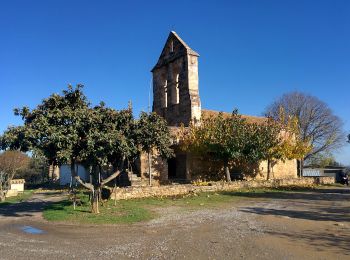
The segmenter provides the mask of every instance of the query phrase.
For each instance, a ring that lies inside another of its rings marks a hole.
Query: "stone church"
[[[167,121],[170,131],[174,133],[181,124],[188,126],[191,122],[196,123],[200,123],[201,118],[214,115],[220,112],[216,111],[202,109],[199,91],[198,60],[199,54],[188,46],[175,32],[171,31],[167,39],[165,45],[156,64],[151,71],[153,75],[153,111],[160,115]],[[223,167],[218,162],[210,161],[206,158],[200,158],[191,154],[183,152],[174,144],[175,157],[165,161],[155,155],[153,159],[153,171],[154,179],[160,183],[165,183],[169,181],[173,181],[212,180],[219,177]],[[284,178],[297,177],[297,164],[295,159],[290,161],[280,162],[273,167],[273,178]],[[267,170],[267,162],[263,162],[250,168],[243,168],[238,165],[232,167],[232,173],[244,173],[245,178],[266,178]],[[142,179],[148,179],[147,170],[148,168],[146,156],[142,154],[139,167]],[[249,122],[256,123],[263,123],[267,118],[241,115]]]

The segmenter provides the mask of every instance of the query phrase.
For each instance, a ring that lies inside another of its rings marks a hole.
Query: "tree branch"
[[[118,168],[116,172],[115,172],[111,175],[105,179],[101,182],[101,186],[105,185],[112,180],[118,176],[119,176],[123,169],[124,165],[124,159],[123,159]]]
[[[105,179],[101,182],[101,186],[105,185],[109,182],[115,178],[119,175],[120,175],[121,171],[121,170],[118,169],[117,171],[107,178]]]
[[[80,176],[76,176],[73,178],[77,181],[83,186],[88,189],[92,191],[94,190],[94,186],[92,184],[88,183],[87,183],[80,178]]]

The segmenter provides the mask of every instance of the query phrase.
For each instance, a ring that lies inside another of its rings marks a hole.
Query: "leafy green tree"
[[[260,124],[252,124],[246,123],[246,132],[245,143],[243,153],[243,159],[249,163],[257,163],[266,160],[268,165],[267,170],[267,179],[270,179],[271,169],[274,161],[282,158],[279,147],[281,143],[281,135],[280,137],[281,128],[279,124],[272,120],[268,118],[267,122]]]
[[[29,150],[30,150],[30,148],[31,144],[26,135],[26,128],[23,126],[10,126],[4,131],[3,135],[0,136],[0,150],[8,150],[6,149],[13,150],[17,150],[25,152]]]
[[[102,187],[114,179],[124,170],[127,161],[134,159],[137,154],[137,147],[135,143],[135,124],[131,108],[125,110],[117,111],[113,109],[105,107],[103,103],[89,110],[89,118],[86,122],[85,129],[86,133],[86,138],[83,140],[81,148],[81,161],[91,169],[97,167],[100,173],[103,166],[111,166],[112,172],[106,179],[102,180],[97,176],[94,176],[95,181],[91,183],[86,183],[77,176],[75,177],[82,185],[91,190],[92,194],[91,198],[92,212],[97,213],[99,212],[98,205],[98,199],[101,193]]]
[[[44,155],[52,165],[59,165],[70,162],[72,170],[80,154],[80,142],[85,139],[84,123],[88,116],[88,109],[89,103],[82,91],[83,85],[77,85],[75,89],[70,85],[68,89],[63,91],[63,95],[54,94],[42,101],[35,109],[31,110],[27,107],[19,109],[15,109],[15,114],[21,116],[24,121],[24,130],[25,136],[30,148],[40,154]],[[71,172],[75,177],[75,169]]]
[[[201,125],[192,125],[188,128],[183,128],[180,135],[182,149],[203,155],[210,156],[222,161],[225,171],[226,180],[231,181],[229,168],[229,164],[237,162],[251,164],[257,164],[267,159],[268,165],[268,171],[267,178],[270,178],[271,169],[278,160],[283,160],[297,158],[304,155],[307,150],[304,143],[296,140],[294,132],[289,132],[290,128],[277,122],[272,119],[268,119],[264,122],[259,124],[253,123],[249,123],[238,114],[236,109],[229,118],[221,113],[217,116],[202,119]]]
[[[19,149],[25,151],[30,150],[36,154],[45,156],[52,165],[70,164],[72,177],[78,182],[92,192],[91,200],[92,212],[98,213],[98,199],[101,193],[102,187],[115,178],[125,169],[126,162],[134,159],[140,149],[149,153],[156,149],[160,155],[166,157],[171,155],[171,139],[165,121],[155,114],[149,114],[141,113],[140,119],[137,123],[133,117],[131,108],[119,111],[106,107],[104,103],[91,108],[90,103],[82,91],[83,85],[77,85],[74,89],[71,85],[60,95],[54,94],[44,100],[35,108],[31,110],[27,107],[15,110],[15,114],[21,116],[24,122],[24,126],[9,128],[0,139],[2,149]],[[104,179],[94,177],[94,181],[86,182],[79,177],[76,171],[76,163],[82,163],[100,172],[102,167],[113,168],[109,175]]]
[[[166,158],[173,156],[173,152],[170,147],[172,143],[171,137],[165,120],[155,113],[151,113],[141,112],[140,117],[137,123],[137,132],[136,136],[138,145],[142,151],[148,153],[148,165],[149,181],[149,185],[151,185],[152,175],[151,171],[152,159],[152,152],[157,151],[161,157]]]
[[[23,149],[31,149],[36,153],[45,156],[51,165],[59,165],[69,163],[71,167],[71,171],[72,177],[79,181],[80,179],[76,172],[76,163],[84,156],[82,147],[87,137],[86,123],[89,118],[89,106],[90,104],[82,91],[83,85],[78,85],[74,88],[68,85],[68,89],[63,91],[62,95],[54,94],[44,100],[35,108],[31,111],[27,106],[20,109],[15,109],[15,114],[21,116],[24,121],[24,126],[17,131],[20,134],[15,138],[11,138],[17,134],[13,129],[9,129],[2,138],[2,147],[6,146],[10,149],[17,146],[18,140],[22,141],[20,137],[24,136]],[[6,133],[15,133],[11,135]]]
[[[225,117],[220,112],[218,116],[207,118],[203,118],[200,125],[192,125],[187,129],[184,128],[181,134],[182,148],[193,153],[209,155],[223,162],[226,179],[229,183],[231,180],[229,168],[229,163],[232,161],[238,161],[243,159],[245,154],[246,157],[250,156],[249,151],[247,151],[253,147],[248,148],[247,141],[248,134],[246,120],[241,117],[236,110],[235,110],[230,117]]]

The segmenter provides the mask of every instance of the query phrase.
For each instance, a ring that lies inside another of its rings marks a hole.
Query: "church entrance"
[[[173,180],[186,180],[186,154],[176,154],[176,156],[172,158],[168,159],[168,179]]]
[[[170,158],[168,161],[168,179],[172,179],[176,178],[176,158]]]

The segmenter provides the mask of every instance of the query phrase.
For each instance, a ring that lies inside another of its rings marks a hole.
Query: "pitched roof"
[[[175,31],[171,31],[169,35],[168,39],[172,36],[173,36],[186,48],[188,53],[196,56],[200,56],[197,52],[190,48]]]
[[[199,54],[189,47],[178,35],[175,31],[171,31],[162,50],[162,51],[156,65],[155,65],[151,71],[153,72],[155,69],[160,67],[168,63],[181,56],[189,54],[195,56],[199,57]],[[181,48],[181,50],[176,53],[171,53],[171,55],[168,54],[167,48],[169,45],[174,39],[180,44]]]
[[[267,122],[268,120],[268,118],[264,117],[253,116],[247,115],[241,115],[241,117],[247,121],[249,123],[263,124]],[[202,109],[202,115],[201,113],[202,118],[208,118],[213,116],[217,116],[220,112],[218,111]],[[221,112],[225,118],[231,116],[231,113],[225,112]]]

